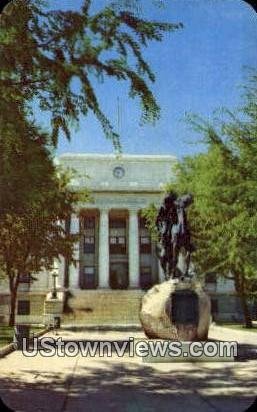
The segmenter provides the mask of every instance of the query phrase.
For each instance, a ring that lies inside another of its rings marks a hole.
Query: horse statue
[[[193,197],[190,193],[178,198],[175,192],[170,192],[164,199],[163,205],[160,207],[156,221],[156,225],[159,235],[159,249],[157,252],[160,263],[165,275],[166,280],[173,278],[185,276],[185,277],[189,276],[189,271],[191,256],[191,254],[195,249],[191,241],[190,232],[186,213],[186,209],[193,201]],[[177,267],[180,253],[183,249],[184,253],[180,255],[184,258],[185,269],[184,273]]]

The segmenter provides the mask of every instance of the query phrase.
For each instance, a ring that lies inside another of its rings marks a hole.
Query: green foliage
[[[148,229],[150,234],[153,241],[157,241],[159,240],[159,236],[155,222],[156,222],[157,215],[158,211],[156,206],[154,204],[150,204],[149,206],[141,210],[141,214],[146,220],[146,225]]]
[[[197,247],[194,260],[200,272],[210,272],[214,271],[226,277],[231,272],[234,276],[236,288],[241,297],[256,295],[257,267],[257,252],[256,248],[257,240],[257,141],[256,137],[257,123],[257,77],[254,73],[245,87],[245,103],[237,115],[228,110],[222,110],[222,115],[212,123],[195,116],[189,118],[190,123],[202,136],[202,141],[207,145],[207,151],[192,157],[187,157],[177,165],[177,180],[166,189],[174,189],[182,193],[189,191],[194,194],[195,201],[189,212],[189,221],[191,222],[193,237]]]
[[[234,277],[236,289],[241,299],[246,325],[251,326],[250,314],[247,305],[247,298],[251,300],[257,297],[257,167],[257,76],[253,71],[244,89],[245,102],[243,106],[236,115],[228,109],[221,110],[221,116],[210,122],[203,119],[198,116],[188,116],[189,124],[202,135],[201,142],[205,143],[207,150],[203,153],[186,157],[173,168],[176,180],[166,186],[166,192],[174,191],[179,194],[192,193],[195,201],[188,211],[188,215],[193,241],[197,247],[193,255],[193,259],[197,272],[202,275],[208,272],[214,272],[224,277]],[[152,204],[142,212],[147,220],[148,226],[154,237],[156,231],[155,225],[156,213],[156,208]]]
[[[88,195],[86,190],[77,193],[68,188],[71,176],[67,173],[55,167],[53,161],[50,149],[47,145],[41,143],[48,138],[33,125],[20,116],[19,121],[20,130],[16,129],[17,125],[13,123],[0,125],[0,176],[0,267],[1,277],[6,276],[9,282],[11,297],[10,326],[14,324],[16,297],[21,275],[34,273],[52,268],[54,261],[62,255],[72,262],[73,246],[78,237],[66,233],[65,227],[61,223],[67,221],[74,209],[75,204],[83,197],[83,201],[87,201]]]
[[[149,81],[154,83],[155,77],[142,54],[142,47],[147,47],[150,41],[161,41],[165,32],[181,28],[182,24],[172,24],[147,21],[138,17],[131,10],[107,6],[94,15],[90,13],[91,0],[85,0],[80,11],[68,10],[52,10],[40,0],[27,0],[20,2],[11,2],[5,9],[0,21],[0,80],[0,90],[2,98],[0,105],[0,112],[13,105],[21,104],[26,106],[26,115],[33,115],[32,110],[35,101],[39,104],[40,110],[48,112],[51,116],[52,142],[55,146],[61,129],[70,140],[71,124],[79,121],[79,116],[92,111],[100,122],[107,138],[112,140],[116,148],[120,149],[119,136],[114,130],[109,120],[102,111],[92,81],[92,76],[102,80],[106,77],[111,77],[116,80],[124,80],[130,83],[130,98],[138,97],[141,102],[143,121],[154,122],[159,116],[160,109],[148,85]],[[79,91],[73,89],[74,81],[79,85]]]
[[[178,179],[175,186],[181,191],[192,191],[195,195],[195,200],[193,208],[191,208],[193,229],[198,247],[198,261],[201,266],[202,270],[217,270],[225,275],[230,270],[237,272],[244,272],[247,277],[256,276],[257,255],[255,246],[256,242],[257,216],[256,204],[257,194],[257,171],[256,166],[257,156],[256,123],[257,114],[256,105],[256,82],[252,88],[247,88],[246,101],[242,109],[244,116],[237,116],[227,110],[223,114],[223,119],[215,126],[199,119],[195,122],[196,118],[193,119],[194,124],[203,135],[208,148],[207,153],[200,154],[192,158],[186,158],[178,167]],[[252,81],[257,78],[253,76]]]
[[[15,135],[15,139],[1,139],[0,162],[1,167],[0,176],[0,228],[1,232],[0,245],[0,264],[9,276],[11,272],[14,277],[20,273],[36,272],[44,268],[49,269],[53,263],[53,259],[61,255],[71,257],[74,239],[67,236],[59,222],[68,218],[72,212],[74,206],[80,199],[80,194],[68,190],[69,176],[61,171],[56,170],[48,149],[35,141],[26,141],[25,137]]]
[[[76,203],[81,200],[82,193],[85,199],[87,192],[77,193],[68,188],[71,176],[67,173],[55,167],[52,156],[52,146],[48,144],[49,138],[47,134],[41,132],[33,122],[27,120],[21,105],[13,107],[13,120],[10,113],[6,111],[0,114],[4,122],[0,122],[0,263],[1,277],[7,277],[11,294],[10,324],[14,323],[16,296],[21,274],[22,275],[51,269],[55,259],[61,255],[67,257],[71,262],[75,236],[67,234],[60,222],[69,218]]]

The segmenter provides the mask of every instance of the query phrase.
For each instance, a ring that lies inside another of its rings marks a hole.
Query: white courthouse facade
[[[69,265],[69,288],[74,289],[126,289],[147,288],[163,280],[163,274],[156,256],[155,246],[145,225],[145,221],[140,214],[141,210],[151,204],[160,205],[164,193],[163,188],[172,178],[172,167],[176,162],[176,157],[169,155],[128,155],[80,154],[63,154],[57,159],[63,168],[75,169],[75,177],[72,182],[73,190],[80,190],[84,187],[90,189],[91,197],[90,202],[80,203],[77,207],[77,213],[72,216],[70,228],[72,233],[81,233],[80,240],[76,245],[75,252],[76,265]],[[64,283],[65,264],[63,260],[59,268],[59,283],[61,287]]]

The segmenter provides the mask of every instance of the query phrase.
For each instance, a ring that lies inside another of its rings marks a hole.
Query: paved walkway
[[[34,357],[25,357],[21,352],[17,351],[0,360],[0,395],[6,404],[17,412],[48,411],[56,412],[67,411],[72,412],[89,411],[155,412],[153,411],[196,412],[244,412],[253,401],[257,393],[257,361],[237,362],[198,362],[144,364],[140,358],[126,356],[121,358],[116,355],[111,358],[90,358],[79,355],[75,357],[44,357],[38,354]],[[62,335],[66,340],[79,339],[125,339],[130,336],[129,332],[79,332],[81,333],[64,331]],[[132,332],[135,338],[143,337],[141,332]],[[228,339],[226,330],[223,335],[223,340]],[[212,327],[211,337],[214,332]]]
[[[243,344],[256,345],[257,347],[257,331],[242,331],[235,329],[213,325],[212,324],[209,330],[209,337],[214,339],[232,341],[236,341]]]

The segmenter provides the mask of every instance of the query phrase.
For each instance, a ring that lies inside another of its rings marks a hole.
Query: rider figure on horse
[[[182,274],[187,277],[189,268],[191,252],[194,252],[194,247],[191,242],[189,229],[187,220],[186,211],[185,209],[193,202],[193,196],[190,194],[185,195],[178,198],[175,192],[171,192],[165,197],[163,205],[160,208],[156,221],[156,225],[160,236],[160,245],[161,249],[159,255],[160,262],[165,274],[166,280],[177,276],[178,270],[177,268],[178,258],[181,248],[184,248],[185,252],[185,259],[186,271]]]

